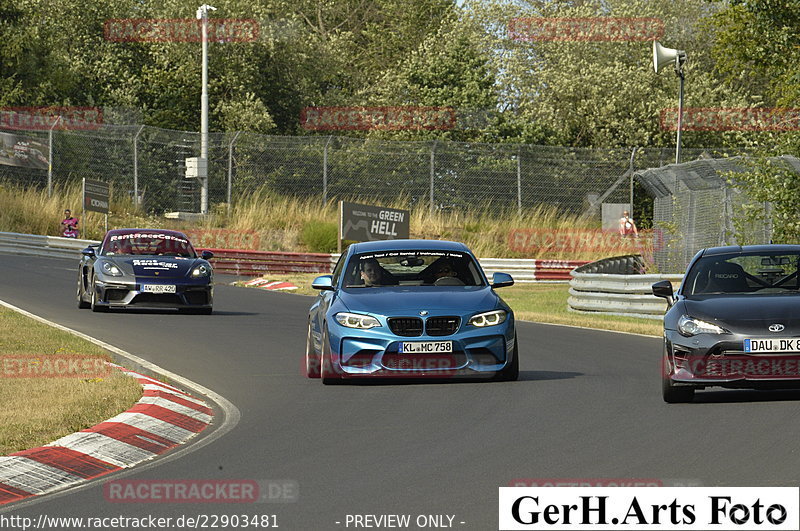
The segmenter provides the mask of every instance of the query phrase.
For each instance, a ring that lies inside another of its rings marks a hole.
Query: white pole
[[[134,205],[137,209],[140,205],[139,193],[138,178],[138,138],[144,127],[142,124],[134,137],[134,154],[133,165]]]
[[[202,77],[201,100],[201,151],[200,158],[207,161],[208,157],[208,93],[207,89],[208,81],[208,10],[217,10],[212,6],[205,4],[198,8],[196,17],[202,21]],[[207,172],[201,178],[201,214],[208,214],[208,177]]]

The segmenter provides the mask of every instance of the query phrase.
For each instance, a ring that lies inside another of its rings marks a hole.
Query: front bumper
[[[491,378],[511,364],[515,349],[515,337],[512,317],[511,322],[495,327],[462,331],[446,336],[433,336],[399,337],[384,329],[359,330],[360,335],[353,335],[353,329],[337,326],[331,328],[331,359],[335,373],[345,378],[381,377],[390,378]],[[452,352],[428,353],[400,353],[400,345],[404,342],[435,342],[452,341]]]
[[[143,285],[148,284],[158,284],[146,282],[124,282],[109,280],[96,280],[94,288],[97,294],[96,305],[113,308],[135,307],[140,308],[211,308],[213,304],[213,283],[204,280],[178,283],[167,281],[160,283],[175,285],[175,293],[152,293],[143,291]]]
[[[744,352],[744,342],[745,336],[733,334],[699,334],[688,338],[673,330],[665,330],[665,336],[662,372],[665,377],[670,379],[673,385],[700,388],[715,386],[735,388],[793,388],[800,387],[800,352],[764,354],[753,354]]]

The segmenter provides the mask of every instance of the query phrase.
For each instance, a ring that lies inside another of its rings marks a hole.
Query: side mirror
[[[94,247],[93,246],[89,246],[85,248],[81,251],[81,252],[83,256],[91,258],[96,256],[96,252]]]
[[[208,260],[214,256],[212,252],[207,250],[203,250],[201,253],[201,258],[205,260]]]
[[[313,280],[312,285],[312,289],[323,290],[333,290],[332,279],[332,275],[325,275],[317,277]]]
[[[669,306],[672,306],[674,303],[674,295],[673,288],[671,282],[667,280],[663,280],[655,283],[652,286],[652,291],[653,295],[658,297],[665,298]]]
[[[506,273],[498,272],[494,272],[492,279],[492,288],[495,289],[514,285],[514,281],[511,275]]]

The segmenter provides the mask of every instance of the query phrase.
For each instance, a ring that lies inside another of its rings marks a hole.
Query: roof
[[[734,174],[748,171],[749,167],[747,160],[739,156],[715,159],[701,159],[678,164],[671,164],[657,168],[651,168],[635,171],[634,175],[650,195],[659,198],[673,195],[679,191],[679,182],[688,190],[701,190],[718,189],[728,184],[728,178]],[[774,163],[795,173],[800,175],[800,159],[789,155],[783,155],[776,157],[769,157]]]
[[[389,250],[437,250],[450,251],[469,252],[468,247],[464,243],[442,240],[408,239],[401,239],[397,240],[386,240],[356,243],[350,246],[351,252],[356,253]]]
[[[138,228],[120,228],[118,229],[112,229],[107,232],[107,235],[112,234],[125,234],[141,232],[144,233],[169,234],[175,236],[180,236],[184,238],[187,238],[185,234],[179,231],[167,229]]]

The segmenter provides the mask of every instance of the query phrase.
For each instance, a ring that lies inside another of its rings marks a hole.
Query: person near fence
[[[71,211],[68,209],[64,211],[65,220],[64,218],[61,222],[61,226],[63,227],[63,236],[69,238],[77,238],[79,234],[78,227],[79,219],[72,216]]]
[[[630,236],[638,237],[638,231],[634,221],[630,216],[629,211],[625,210],[622,216],[619,221],[619,233],[621,237],[626,238]]]

